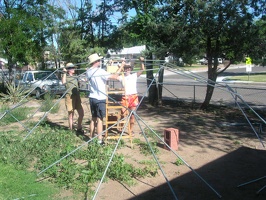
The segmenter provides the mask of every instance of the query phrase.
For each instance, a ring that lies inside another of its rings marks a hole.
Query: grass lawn
[[[229,76],[224,79],[224,80],[229,81],[243,81],[258,82],[266,82],[266,73],[262,73],[258,74],[253,74],[247,75],[233,76]]]
[[[20,170],[17,170],[12,166],[1,163],[0,164],[0,200],[8,200],[31,199],[41,200],[54,199],[60,199],[60,197],[58,197],[59,189],[58,189],[53,185],[52,184],[45,181],[43,182],[36,182],[36,175],[32,173]]]

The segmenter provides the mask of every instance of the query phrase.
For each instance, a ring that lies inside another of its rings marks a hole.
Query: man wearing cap
[[[85,133],[82,129],[82,122],[84,115],[84,110],[81,103],[81,100],[79,91],[78,80],[76,76],[74,76],[76,65],[75,67],[73,63],[67,63],[65,68],[63,68],[62,81],[62,83],[66,85],[67,92],[65,96],[65,103],[68,114],[69,129],[73,131],[73,122],[74,112],[76,109],[78,113],[77,134],[78,135],[82,135]]]
[[[145,58],[141,57],[139,59],[141,63],[141,69],[135,73],[132,73],[133,67],[134,66],[130,63],[126,63],[125,61],[122,61],[121,65],[117,71],[117,73],[119,73],[124,70],[124,76],[119,75],[118,79],[122,84],[125,89],[125,94],[122,98],[121,103],[123,105],[122,112],[121,110],[122,117],[125,117],[125,113],[126,113],[128,109],[131,110],[136,110],[137,107],[139,103],[137,91],[137,79],[142,73],[145,69],[144,63],[144,59]],[[135,118],[133,114],[132,114],[130,118],[130,125],[131,135],[134,136],[133,127],[135,122]]]
[[[115,79],[119,76],[115,74],[111,74],[101,68],[101,59],[104,57],[99,56],[96,52],[88,57],[89,61],[90,68],[88,69],[87,70],[86,75],[90,85],[90,92],[89,96],[90,102],[90,106],[92,117],[92,119],[90,125],[90,136],[92,137],[94,136],[95,128],[96,130],[99,144],[103,145],[104,144],[102,140],[103,124],[103,120],[106,116],[106,100],[107,96],[106,91],[106,83],[108,79]]]

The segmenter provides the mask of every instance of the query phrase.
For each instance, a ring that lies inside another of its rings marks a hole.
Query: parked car
[[[16,85],[19,85],[30,91],[31,93],[35,95],[37,99],[38,99],[47,92],[51,94],[62,95],[63,95],[66,90],[66,89],[65,85],[63,85],[60,79],[54,74],[50,71],[27,71],[23,74],[22,79],[15,81]]]
[[[202,65],[207,65],[208,64],[208,60],[205,58],[203,58],[199,60],[199,63]]]
[[[201,65],[207,65],[208,63],[208,59],[207,58],[203,58],[198,61]],[[221,58],[217,58],[218,60],[218,64],[222,64],[223,63],[223,59]],[[212,59],[212,65],[214,63],[214,59]]]

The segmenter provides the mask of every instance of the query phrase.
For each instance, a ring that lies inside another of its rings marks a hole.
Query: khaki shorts
[[[81,99],[79,95],[74,95],[66,94],[65,97],[65,103],[67,111],[70,112],[76,110],[82,109]]]

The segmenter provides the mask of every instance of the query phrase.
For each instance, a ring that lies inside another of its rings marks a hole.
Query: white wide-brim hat
[[[89,63],[90,64],[94,63],[94,62],[103,58],[104,57],[100,56],[96,53],[93,54],[88,57]]]
[[[76,66],[72,63],[67,63],[65,67],[66,69],[73,68],[77,68],[77,66]]]

